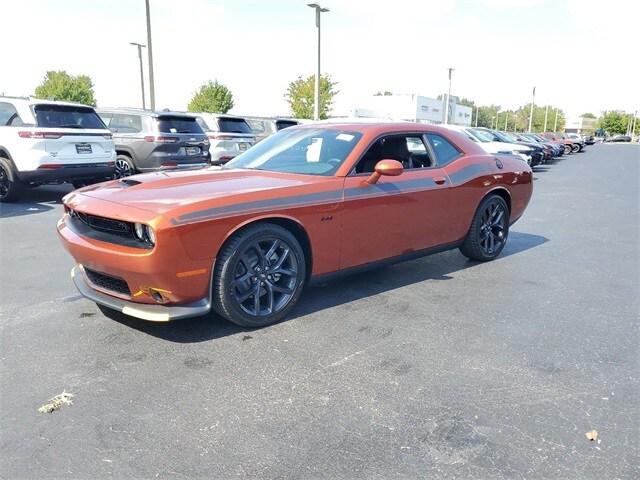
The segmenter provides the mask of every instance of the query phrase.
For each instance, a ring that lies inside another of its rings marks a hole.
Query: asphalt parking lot
[[[37,188],[20,204],[0,206],[0,249],[1,399],[0,478],[384,478],[640,478],[640,452],[638,289],[640,283],[639,220],[640,145],[597,145],[536,170],[534,197],[523,219],[513,226],[504,255],[492,263],[476,264],[453,251],[355,276],[308,290],[288,322],[248,332],[214,317],[159,324],[103,316],[95,305],[77,295],[68,274],[73,262],[59,244],[54,226],[61,213],[60,196],[71,189],[63,186]],[[38,407],[63,390],[74,393],[74,403],[50,414],[37,413]],[[598,441],[588,442],[585,432],[598,430]]]

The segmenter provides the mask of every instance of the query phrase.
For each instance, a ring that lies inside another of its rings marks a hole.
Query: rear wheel
[[[500,254],[506,243],[509,230],[509,209],[504,199],[500,196],[495,194],[487,197],[481,202],[475,214],[469,231],[460,249],[462,254],[471,259],[481,261],[487,261],[492,260]]]
[[[213,282],[213,306],[215,311],[226,319],[243,327],[262,327],[281,321],[289,312],[297,302],[302,291],[306,275],[306,265],[304,252],[294,235],[284,228],[274,224],[264,223],[251,226],[233,236],[223,248],[216,261]]]
[[[564,147],[564,154],[568,155],[569,154],[572,152],[572,148],[571,145],[565,144]]]
[[[578,153],[580,150],[580,145],[578,144],[572,144],[571,147],[571,152],[574,153]]]
[[[23,189],[24,185],[18,178],[14,170],[10,161],[6,158],[0,157],[0,202],[11,202],[18,199]]]
[[[129,176],[135,174],[136,170],[131,158],[127,155],[119,154],[116,158],[115,165],[115,169],[114,178],[121,178]]]

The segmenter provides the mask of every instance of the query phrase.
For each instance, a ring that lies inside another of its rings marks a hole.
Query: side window
[[[196,117],[196,121],[198,124],[202,129],[205,132],[211,131],[211,130],[203,118],[199,117]]]
[[[119,114],[114,114],[111,120],[109,125],[109,129],[114,132],[121,133],[138,133],[142,131],[141,117],[139,115]]]
[[[399,135],[389,135],[376,140],[369,148],[365,154],[358,163],[355,171],[357,174],[364,173],[373,173],[375,166],[380,160],[387,159],[391,159],[396,160],[403,164],[404,169],[408,170],[413,169],[426,168],[434,166],[434,162],[429,153],[420,134],[401,134]]]
[[[20,126],[24,125],[15,108],[12,104],[4,102],[0,102],[0,126]]]
[[[107,127],[108,129],[110,126],[110,124],[113,117],[113,114],[111,113],[104,113],[100,112],[99,115],[100,117]]]
[[[433,149],[438,166],[444,166],[462,155],[462,153],[447,140],[443,136],[432,133],[427,133],[426,135]]]

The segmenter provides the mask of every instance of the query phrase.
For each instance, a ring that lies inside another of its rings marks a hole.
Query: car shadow
[[[68,184],[50,185],[25,189],[18,202],[4,203],[0,203],[0,218],[5,218],[42,213],[53,209],[56,204],[60,204],[63,196],[73,190],[72,186]]]
[[[298,304],[284,321],[290,321],[329,308],[348,303],[407,286],[429,280],[444,281],[453,279],[450,274],[473,267],[482,263],[466,259],[457,250],[453,250],[415,260],[405,262],[338,279],[322,285],[309,287],[303,294]],[[240,327],[225,320],[214,314],[166,323],[146,322],[115,312],[102,312],[111,319],[144,333],[176,343],[194,343],[206,341],[253,330]],[[503,261],[507,258],[539,246],[549,241],[546,237],[519,232],[511,231],[504,251],[496,261]],[[245,334],[241,340],[251,337]]]

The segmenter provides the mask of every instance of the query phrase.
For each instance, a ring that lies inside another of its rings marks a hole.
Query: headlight
[[[156,238],[155,233],[152,227],[147,225],[145,228],[146,232],[146,236],[148,240],[151,244],[155,245],[156,241]]]
[[[156,239],[155,233],[151,226],[139,223],[134,224],[135,235],[137,239],[144,242],[148,242],[155,245]]]
[[[144,225],[140,223],[135,223],[134,228],[135,226],[135,234],[138,240],[145,241],[145,225]]]

